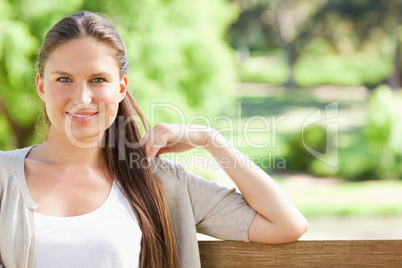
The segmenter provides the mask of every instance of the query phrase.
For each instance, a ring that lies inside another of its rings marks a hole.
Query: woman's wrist
[[[208,134],[208,136],[206,144],[205,149],[213,155],[217,150],[220,150],[231,146],[230,142],[218,131],[214,129],[211,128],[211,130]]]

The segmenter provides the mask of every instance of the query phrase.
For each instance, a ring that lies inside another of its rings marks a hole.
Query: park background
[[[401,1],[355,0],[191,0],[121,0],[117,1],[97,0],[43,1],[37,0],[0,0],[0,150],[10,150],[42,142],[45,136],[40,117],[42,105],[35,91],[35,73],[36,51],[49,27],[63,17],[83,9],[104,14],[111,19],[126,42],[131,66],[129,78],[130,87],[152,125],[162,122],[209,124],[223,133],[234,145],[275,178],[310,221],[310,229],[303,239],[402,239],[402,205],[402,97],[401,93],[402,71],[402,29],[400,16],[402,5]],[[233,186],[225,175],[201,149],[180,156],[168,155],[201,176],[227,186]],[[314,114],[321,118],[307,124]]]

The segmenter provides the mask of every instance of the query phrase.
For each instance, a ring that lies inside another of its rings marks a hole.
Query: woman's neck
[[[91,166],[95,167],[98,166],[105,167],[105,159],[104,154],[99,142],[95,142],[77,143],[72,142],[63,135],[58,135],[50,130],[49,133],[44,143],[38,146],[41,153],[41,157],[45,162],[54,163],[62,163],[68,165],[87,166]]]

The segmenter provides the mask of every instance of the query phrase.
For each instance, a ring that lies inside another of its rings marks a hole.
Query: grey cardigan
[[[179,164],[167,159],[155,158],[153,162],[153,172],[159,176],[163,182],[165,194],[168,201],[168,212],[177,238],[179,261],[179,267],[200,267],[200,261],[196,234],[197,232],[228,240],[235,240],[248,241],[248,229],[255,215],[255,211],[250,208],[240,194],[233,189],[223,188],[196,175],[187,171]],[[34,267],[36,243],[34,220],[34,212],[38,205],[31,197],[26,184],[24,172],[24,160],[31,147],[7,152],[0,152],[0,268],[11,268]]]

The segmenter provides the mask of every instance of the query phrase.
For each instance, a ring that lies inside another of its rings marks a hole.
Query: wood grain
[[[229,241],[199,241],[200,255],[203,268],[222,267],[320,267],[402,267],[402,240],[372,240],[368,241],[358,240],[352,240],[350,241],[299,241],[292,243],[276,245]]]

